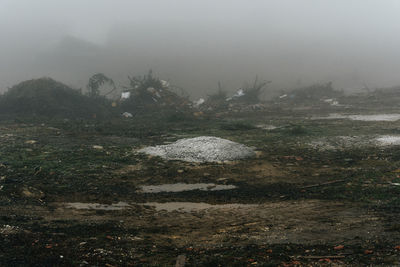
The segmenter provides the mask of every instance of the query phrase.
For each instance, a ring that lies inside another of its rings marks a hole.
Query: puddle
[[[92,203],[87,203],[76,202],[72,203],[66,203],[65,205],[67,208],[82,209],[104,210],[123,210],[123,209],[131,207],[128,203],[124,202],[119,202],[115,204],[109,204],[111,205],[106,204]]]
[[[273,130],[279,128],[273,125],[263,124],[259,124],[257,125],[256,126],[256,127],[264,130]]]
[[[312,119],[347,119],[359,121],[395,121],[400,120],[400,114],[384,114],[364,115],[343,115],[335,113],[331,114],[328,115],[330,116],[322,117],[315,117]]]
[[[153,185],[141,186],[141,189],[137,192],[144,193],[150,193],[173,192],[179,192],[195,190],[207,191],[211,191],[230,190],[237,188],[236,186],[232,185],[222,185],[210,183],[199,183],[193,184],[177,183],[175,184],[171,184]]]
[[[400,136],[382,136],[375,139],[378,143],[380,145],[386,146],[389,145],[400,145]]]
[[[400,114],[379,114],[375,115],[349,115],[348,118],[352,120],[367,121],[396,121],[400,119]]]
[[[188,212],[195,211],[213,209],[230,209],[245,208],[249,208],[258,206],[259,205],[251,204],[224,204],[212,205],[207,203],[199,202],[201,203],[189,202],[169,202],[163,203],[151,202],[147,202],[149,203],[145,203],[142,205],[155,207],[156,211],[165,211],[169,212],[176,211]]]
[[[73,203],[65,203],[65,208],[70,208],[82,210],[102,210],[109,211],[122,210],[133,207],[132,205],[137,205],[154,207],[156,211],[165,211],[170,212],[175,211],[188,212],[204,210],[215,209],[228,209],[247,208],[256,207],[259,205],[253,204],[222,204],[212,205],[207,203],[199,202],[201,203],[193,202],[172,202],[160,203],[156,202],[138,203],[133,203],[131,205],[125,202],[119,202],[115,204],[111,204],[87,203],[75,202]]]

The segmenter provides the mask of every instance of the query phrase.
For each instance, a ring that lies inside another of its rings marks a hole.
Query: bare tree
[[[100,96],[100,87],[105,84],[109,84],[112,88],[111,91],[107,92],[104,96],[106,96],[116,90],[116,87],[114,81],[110,78],[109,78],[102,73],[97,73],[90,77],[88,84],[87,83],[88,95],[91,97],[96,97]]]

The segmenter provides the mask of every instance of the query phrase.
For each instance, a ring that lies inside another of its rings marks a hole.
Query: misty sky
[[[335,88],[361,88],[366,84],[370,87],[400,85],[400,1],[396,0],[218,0],[42,0],[0,0],[0,87],[2,91],[20,81],[45,76],[49,76],[75,87],[84,87],[89,77],[96,72],[103,72],[122,85],[127,84],[127,75],[143,75],[151,67],[158,76],[184,88],[196,97],[215,91],[219,80],[228,91],[234,91],[246,81],[251,81],[255,76],[272,81],[271,89],[277,90],[303,86],[317,82],[333,81]]]

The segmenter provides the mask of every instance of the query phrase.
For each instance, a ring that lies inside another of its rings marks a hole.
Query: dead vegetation
[[[202,110],[213,111],[218,111],[225,110],[228,106],[227,97],[228,99],[228,92],[222,88],[221,82],[218,82],[218,91],[212,94],[209,94],[204,104],[200,105]]]
[[[286,103],[293,105],[309,105],[314,106],[319,105],[328,104],[344,96],[344,92],[333,89],[332,81],[324,84],[316,84],[309,86],[292,90],[292,91],[285,93],[284,91],[275,101]]]
[[[117,90],[114,81],[110,78],[101,73],[97,73],[90,77],[87,86],[88,92],[88,96],[93,97],[100,97],[101,95],[100,89],[103,85],[108,84],[111,88],[110,92],[106,92],[105,91],[104,96],[106,96]]]
[[[256,104],[261,102],[262,101],[261,96],[266,87],[272,81],[261,81],[261,83],[258,79],[257,75],[252,83],[246,83],[243,88],[241,92],[240,89],[235,95],[231,97],[231,100],[248,104]]]
[[[129,85],[125,87],[124,91],[129,93],[129,96],[121,101],[121,108],[125,111],[133,113],[143,112],[150,113],[159,113],[163,111],[189,112],[190,108],[190,101],[186,98],[172,91],[168,82],[155,77],[153,75],[152,71],[150,70],[147,75],[134,77],[129,77]]]

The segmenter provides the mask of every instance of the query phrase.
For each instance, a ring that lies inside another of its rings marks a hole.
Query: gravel
[[[190,162],[214,162],[238,160],[255,156],[255,152],[250,148],[244,145],[221,138],[208,136],[199,136],[201,137],[180,139],[174,143],[167,145],[162,145],[151,147],[147,147],[138,151],[140,152],[155,156],[159,156],[168,160],[180,160]]]

